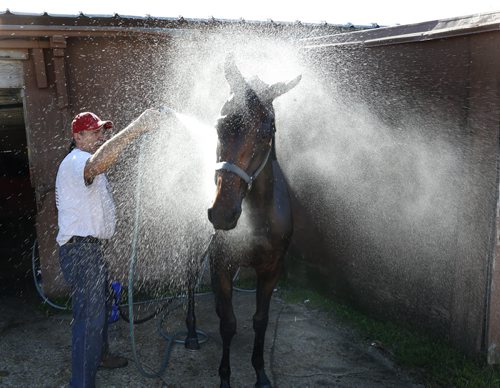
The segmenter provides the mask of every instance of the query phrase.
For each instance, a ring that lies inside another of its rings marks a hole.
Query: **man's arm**
[[[157,127],[161,118],[161,114],[155,110],[149,109],[144,112],[124,129],[105,142],[88,160],[84,169],[84,179],[88,184],[92,183],[96,176],[105,172],[114,165],[126,146],[141,134]]]

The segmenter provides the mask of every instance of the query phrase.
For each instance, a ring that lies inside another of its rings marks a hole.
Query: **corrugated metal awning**
[[[301,37],[340,33],[375,27],[377,26],[358,26],[350,24],[342,25],[323,23],[277,22],[270,19],[265,21],[248,21],[243,19],[233,20],[211,18],[207,19],[192,19],[181,17],[174,18],[168,17],[154,17],[126,16],[117,14],[111,15],[89,15],[81,13],[77,15],[58,15],[45,13],[40,14],[13,13],[8,10],[0,13],[0,35],[6,37],[13,34],[28,36],[53,35],[55,30],[61,32],[66,36],[76,36],[104,34],[108,35],[135,32],[150,34],[174,34],[189,31],[197,31],[206,30],[222,31],[221,26],[225,29],[234,29],[267,31],[272,33],[276,31],[297,31]]]
[[[316,49],[334,46],[351,45],[377,46],[416,42],[455,37],[500,30],[500,12],[479,14],[440,20],[420,23],[366,30],[343,34],[327,35],[319,37],[307,38],[301,40],[306,49]]]

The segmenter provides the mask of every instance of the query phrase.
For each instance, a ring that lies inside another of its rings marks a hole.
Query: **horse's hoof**
[[[185,348],[189,350],[199,350],[200,348],[198,338],[186,338],[185,341]]]
[[[220,384],[220,388],[231,388],[230,384],[228,383],[230,382],[221,382]]]

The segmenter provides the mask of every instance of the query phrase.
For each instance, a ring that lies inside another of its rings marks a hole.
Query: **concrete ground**
[[[272,301],[266,341],[265,359],[268,375],[276,387],[420,387],[409,374],[395,366],[385,353],[359,337],[346,324],[339,324],[334,317],[323,312],[311,309],[304,304],[291,304],[284,302],[276,292]],[[39,308],[40,300],[31,298],[2,296],[0,300],[0,387],[66,387],[70,377],[70,331],[71,315],[67,313],[48,313]],[[129,324],[122,320],[110,326],[111,350],[125,356],[131,360],[126,368],[114,370],[99,370],[97,378],[97,387],[217,387],[219,382],[217,371],[221,353],[221,343],[212,295],[197,296],[197,312],[198,328],[207,333],[208,338],[199,351],[187,351],[182,344],[175,345],[170,356],[168,367],[161,379],[143,377],[134,363],[129,336]],[[254,372],[250,362],[253,340],[252,320],[255,294],[236,292],[234,296],[235,311],[238,319],[238,330],[231,346],[232,387],[253,387],[255,380]],[[159,317],[134,328],[141,360],[146,370],[149,366],[158,370],[166,345],[158,330]],[[170,334],[183,330],[184,314],[182,307],[167,315],[164,327]]]

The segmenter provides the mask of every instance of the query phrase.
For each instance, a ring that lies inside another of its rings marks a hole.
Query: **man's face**
[[[108,139],[108,131],[102,127],[92,131],[88,130],[82,131],[75,134],[74,135],[75,142],[77,147],[82,150],[88,152],[92,154],[96,152],[99,147]]]

